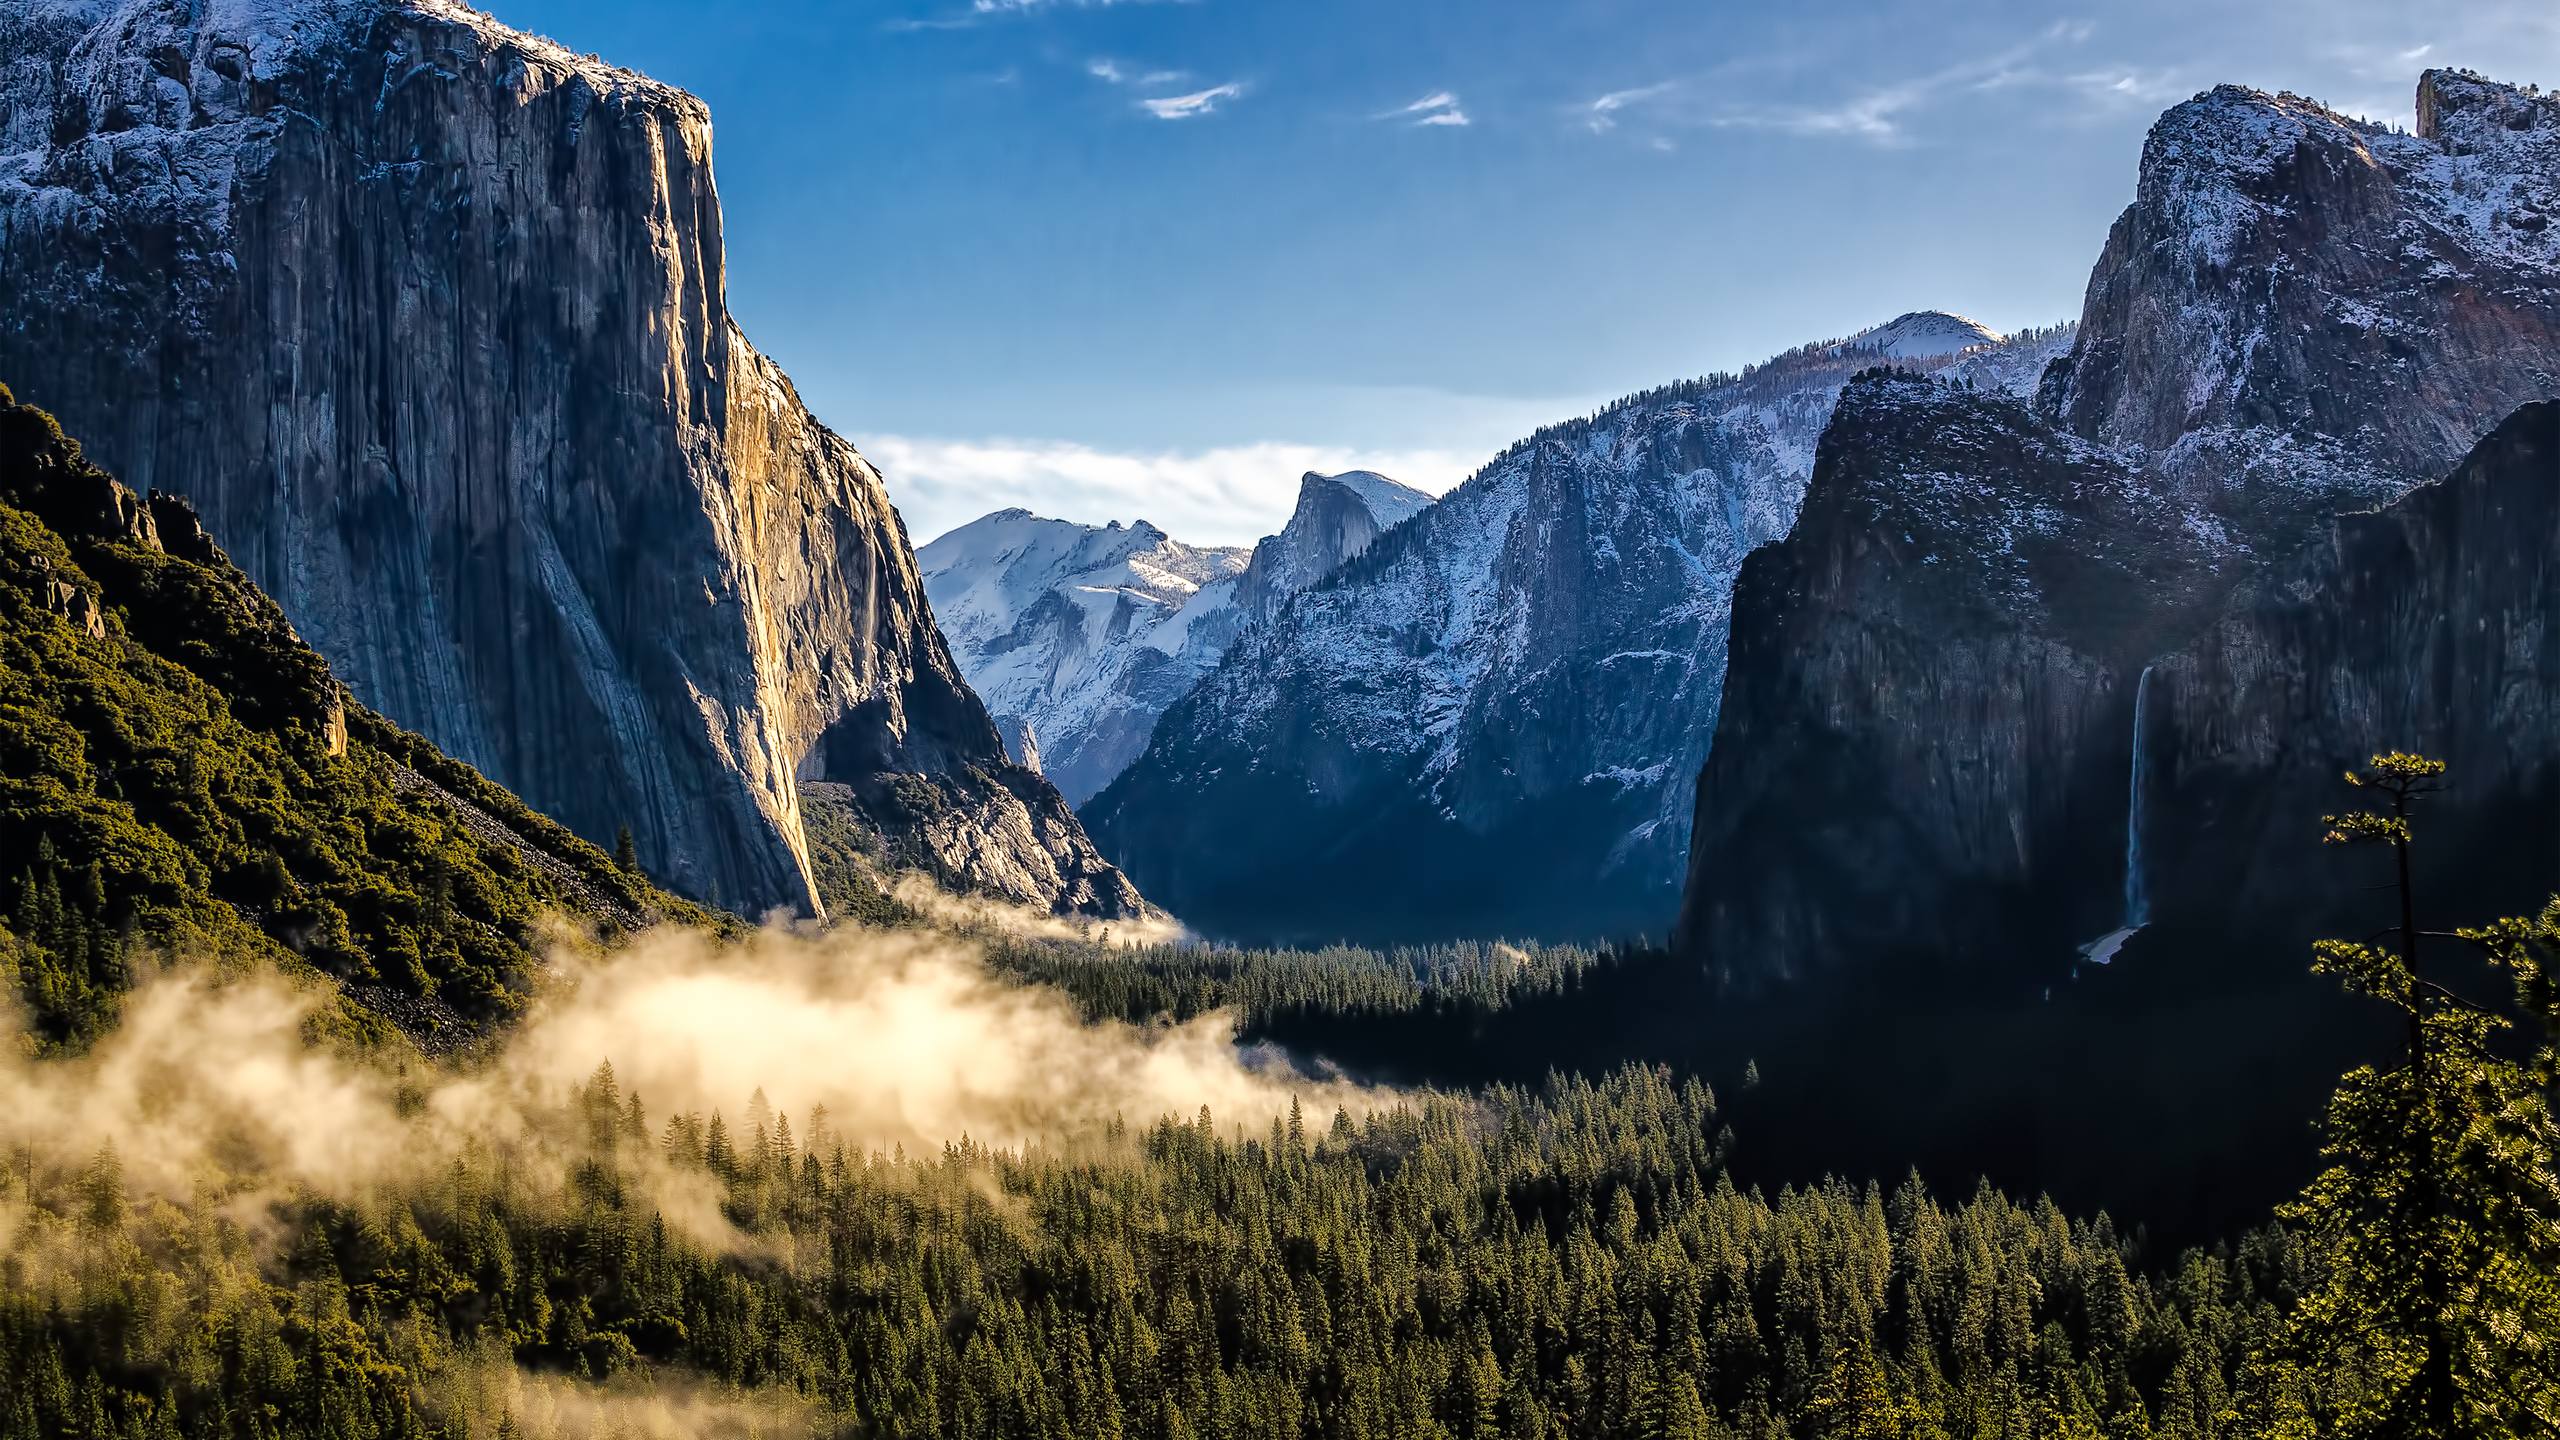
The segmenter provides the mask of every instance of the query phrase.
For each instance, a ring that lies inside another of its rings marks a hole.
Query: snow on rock
[[[230,553],[364,700],[600,843],[627,825],[654,877],[743,913],[820,905],[806,808],[842,799],[877,840],[953,885],[1053,909],[1134,915],[1143,902],[1096,853],[1053,788],[1014,765],[929,621],[914,558],[877,471],[802,406],[789,381],[730,321],[708,110],[695,98],[440,0],[12,0],[0,15],[0,373],[132,483],[187,494]]]
[[[1191,547],[1148,524],[1085,526],[1012,509],[980,518],[924,546],[919,553],[929,598],[963,672],[1009,733],[1036,735],[1046,773],[1077,804],[1109,783],[1143,748],[1161,712],[1214,667],[1236,637],[1432,501],[1429,495],[1372,472],[1357,471],[1334,476],[1307,473],[1289,526],[1253,547]]]
[[[2301,97],[2223,85],[2166,111],[2146,141],[2135,200],[2116,223],[2092,275],[2074,352],[2055,368],[2041,403],[2082,435],[2138,456],[2163,481],[2184,486],[2257,531],[2288,533],[2339,507],[2383,503],[2448,467],[2516,407],[2560,392],[2560,99],[2455,71],[2433,70],[2420,77],[2414,134],[2343,116]]]
[[[1697,785],[1691,872],[1677,946],[1739,982],[1883,962],[1981,970],[1998,957],[2056,957],[2083,936],[2117,928],[2085,953],[2104,960],[2145,919],[2160,867],[2192,866],[2219,904],[2232,874],[2293,876],[2294,819],[2315,809],[2338,769],[2382,736],[2430,736],[2487,773],[2496,817],[2549,788],[2549,618],[2550,423],[2560,378],[2560,272],[2546,216],[2560,172],[2560,101],[2463,74],[2435,70],[2420,80],[2416,134],[2348,119],[2305,99],[2223,86],[2168,111],[2146,145],[2135,199],[2107,238],[2069,352],[2045,367],[2034,407],[1880,367],[1854,384],[1837,412],[1793,533],[1752,556],[1737,589],[1717,742]],[[2165,744],[2169,774],[2213,797],[2211,824],[2161,822],[2141,764]],[[2087,843],[2090,795],[2124,796],[2126,835],[2178,834],[2122,859]],[[2484,451],[2499,456],[2495,486],[2425,482]],[[2187,728],[2145,713],[2154,668]]]
[[[1073,804],[1086,797],[1135,754],[1164,704],[1213,664],[1225,641],[1220,622],[1251,553],[1242,547],[1194,547],[1175,540],[1147,522],[1089,527],[1012,508],[975,520],[919,548],[918,557],[932,609],[962,671],[1008,736],[1035,736],[1042,768]]]
[[[1847,338],[1834,348],[1842,352],[1857,352],[1876,359],[1899,361],[1934,359],[1982,346],[1998,344],[2006,337],[1973,319],[1949,312],[1931,310],[1910,313]]]
[[[1944,312],[1917,312],[1854,336],[1811,343],[1749,370],[1665,386],[1530,436],[1242,637],[1215,671],[1161,721],[1148,751],[1085,811],[1105,848],[1176,893],[1180,913],[1220,934],[1318,939],[1339,935],[1659,933],[1676,905],[1690,819],[1689,790],[1714,728],[1733,578],[1744,553],[1787,533],[1841,385],[1896,350],[1955,384],[2028,395],[2044,362],[2069,344],[2069,326],[2005,337]],[[1463,891],[1434,890],[1439,878],[1480,852],[1495,866],[1535,864],[1540,873],[1473,874]],[[1249,877],[1297,873],[1285,914],[1257,913]]]

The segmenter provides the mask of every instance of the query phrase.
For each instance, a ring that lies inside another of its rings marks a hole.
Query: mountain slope
[[[2167,900],[2150,856],[2172,842],[2217,858],[2193,883],[2225,896],[2233,873],[2261,874],[2271,913],[2306,915],[2334,900],[2286,832],[2325,806],[2334,772],[2375,748],[2463,748],[2488,795],[2539,794],[2530,764],[2479,742],[2459,710],[2476,703],[2544,751],[2560,725],[2532,668],[2555,598],[2541,560],[2533,444],[2508,446],[2508,524],[2411,519],[2450,491],[2412,488],[2453,467],[2513,398],[2560,394],[2560,252],[2514,208],[2560,179],[2560,104],[2465,76],[2432,71],[2421,84],[2419,136],[2358,126],[2293,98],[2219,89],[2168,112],[2146,148],[2139,194],[2097,265],[2073,354],[2050,369],[2039,395],[2040,446],[2069,442],[2104,448],[2154,502],[2191,517],[2186,530],[2121,530],[2154,567],[2211,559],[2227,596],[2199,609],[2188,595],[2140,602],[2106,642],[2075,641],[2063,666],[2015,660],[1969,672],[1960,657],[2014,650],[2032,624],[1996,607],[1949,615],[1933,607],[1949,567],[1968,573],[2010,547],[2010,516],[2054,500],[2029,444],[1951,457],[1928,435],[1834,425],[1819,476],[1972,489],[2000,502],[1917,550],[1883,544],[1845,520],[1849,491],[1806,508],[1835,522],[1803,527],[1761,558],[1738,603],[1722,733],[1700,776],[1681,943],[1719,970],[1752,981],[1878,958],[2050,977],[2070,969],[2075,944],[2106,960],[2148,925],[2204,924]],[[2106,560],[2085,546],[2052,557],[2071,588],[2104,587]],[[2165,799],[2170,771],[2204,765],[2221,798]],[[2379,568],[2396,543],[2401,587],[2353,582],[2333,567]],[[2330,516],[2390,504],[2382,532]],[[2539,897],[2455,887],[2494,908]],[[2439,633],[2450,617],[2482,632],[2467,642]],[[2022,693],[2051,723],[2018,725]],[[2461,564],[2484,567],[2479,589],[2455,583]],[[1802,822],[1773,842],[1772,816]]]
[[[1235,591],[1239,626],[1269,622],[1297,594],[1316,585],[1362,553],[1382,535],[1434,503],[1434,497],[1371,471],[1351,471],[1334,476],[1305,473],[1291,517],[1282,530],[1259,541]]]
[[[1157,897],[1212,934],[1278,940],[1661,931],[1676,907],[1689,815],[1688,785],[1714,731],[1731,581],[1744,553],[1787,532],[1839,384],[1892,347],[1966,322],[1918,315],[1849,339],[1805,346],[1752,371],[1669,386],[1530,437],[1239,641],[1214,673],[1161,720],[1146,754],[1083,811],[1099,842]],[[2069,333],[2046,331],[1915,361],[1970,383],[2024,389]]]
[[[1117,776],[1143,749],[1160,714],[1213,668],[1235,637],[1430,502],[1430,496],[1368,471],[1324,476],[1305,474],[1290,524],[1253,547],[1192,547],[1143,522],[1098,528],[1039,518],[1017,508],[985,516],[923,546],[917,553],[933,610],[964,675],[996,716],[1018,760],[1027,742],[1066,798],[1080,804]]]
[[[153,951],[275,960],[332,974],[352,997],[434,1048],[510,1012],[546,942],[546,916],[569,915],[611,934],[660,917],[706,920],[460,764],[352,701],[278,610],[216,547],[183,502],[155,493],[145,500],[90,465],[43,411],[14,403],[0,386],[0,857],[0,987],[25,1002],[45,1037],[81,1039],[111,1016],[115,998]]]
[[[0,16],[0,369],[138,484],[184,494],[359,696],[598,840],[628,824],[653,874],[736,909],[813,908],[803,785],[822,781],[860,827],[951,881],[1046,905],[1116,913],[1139,903],[1043,782],[1014,768],[934,631],[908,542],[875,470],[802,407],[788,381],[729,321],[708,112],[690,96],[520,34],[447,1],[52,0]]]
[[[921,547],[917,554],[934,615],[966,680],[1005,726],[1015,726],[1036,749],[1042,769],[1072,804],[1092,794],[1141,748],[1157,714],[1214,663],[1218,649],[1204,649],[1247,564],[1244,548],[1186,546],[1146,523],[1087,527],[1014,509],[980,518]]]

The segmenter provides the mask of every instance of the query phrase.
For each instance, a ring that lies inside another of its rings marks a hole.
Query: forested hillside
[[[86,1258],[47,1295],[18,1287],[0,1307],[0,1429],[12,1436],[191,1433],[359,1437],[466,1434],[460,1372],[488,1358],[598,1380],[673,1360],[727,1385],[783,1388],[804,1408],[765,1419],[774,1432],[969,1437],[1411,1436],[2058,1435],[2214,1433],[2242,1359],[2298,1285],[2299,1258],[2275,1235],[2144,1278],[2114,1228],[1982,1193],[1951,1209],[1913,1185],[1738,1194],[1719,1176],[1719,1117],[1706,1091],[1637,1072],[1279,1126],[1242,1137],[1210,1115],[1132,1127],[1078,1153],[1002,1154],[967,1145],[904,1160],[829,1147],[822,1120],[752,1124],[652,1115],[601,1079],[591,1091],[575,1196],[557,1209],[511,1200],[504,1177],[458,1170],[447,1187],[384,1206],[296,1208],[285,1263],[268,1270],[218,1223],[174,1211],[128,1214],[105,1164],[82,1180],[82,1209],[48,1222],[81,1235]],[[659,1150],[710,1178],[753,1250],[726,1258],[675,1237],[617,1181],[631,1151]]]
[[[571,915],[609,933],[635,929],[659,917],[706,918],[459,764],[353,702],[266,596],[233,567],[180,499],[137,495],[89,463],[49,416],[0,390],[0,915],[0,976],[30,1009],[34,1034],[50,1044],[78,1040],[108,1024],[135,968],[176,952],[316,970],[347,984],[357,1018],[387,1016],[430,1041],[510,1014],[550,915]]]
[[[352,701],[175,499],[123,489],[33,408],[0,403],[0,847],[15,875],[0,934],[21,1014],[0,1045],[0,1437],[881,1436],[1352,1437],[2444,1437],[2550,1433],[2560,1412],[2560,1138],[2548,1103],[2560,1051],[2560,911],[2448,935],[2404,887],[2394,941],[2325,944],[2315,959],[2407,1037],[2337,1089],[2316,1182],[2275,1214],[2173,1255],[2142,1240],[2142,1219],[1923,1181],[1900,1167],[1738,1184],[1732,1111],[1694,1072],[1581,1058],[1535,1082],[1391,1089],[1338,1076],[1312,1040],[1503,1049],[1515,1069],[1571,1052],[1554,1021],[1663,956],[1470,944],[1404,952],[1252,952],[955,939],[918,929],[750,930],[679,903]],[[2436,763],[2394,753],[2355,778],[2373,802],[2325,821],[2331,838],[2407,858],[2414,804],[2451,782]],[[1236,1023],[1298,1053],[1237,1045]]]

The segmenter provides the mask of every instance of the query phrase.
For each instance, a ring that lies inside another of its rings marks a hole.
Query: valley
[[[700,98],[449,0],[35,0],[0,15],[0,1438],[141,1437],[1571,1437],[2474,1437],[2560,1425],[2560,224],[2560,95],[2417,59],[2409,126],[2235,84],[2164,102],[2072,316],[2010,332],[1929,308],[1540,424],[1457,480],[1358,452],[1256,490],[1063,484],[922,538],[907,523],[953,454],[859,413],[836,373],[812,401],[732,314],[733,234]],[[975,5],[861,32],[885,47],[1219,22],[1224,8]],[[1056,47],[1041,62],[1187,136],[1270,93]],[[1007,306],[1039,291],[1024,255],[1082,222],[1023,208],[1018,228],[955,234]],[[1251,544],[1201,543],[1103,503],[1252,493]],[[1673,121],[1687,92],[1667,80],[1569,110],[1577,140]],[[1361,124],[1499,132],[1493,105],[1443,89]],[[1826,133],[1803,115],[1717,110],[1698,125],[1760,146]],[[971,483],[994,492],[1055,450],[986,430]],[[923,204],[974,179],[892,166],[852,188]],[[2036,49],[2090,41],[2059,25],[1966,92],[2026,85]],[[1013,105],[1056,78],[1011,62],[968,83]],[[1123,192],[1135,216],[1184,166],[1169,147]],[[1918,91],[1849,128],[1892,151]],[[861,336],[941,364],[944,336]],[[1450,255],[1391,256],[1417,288]]]

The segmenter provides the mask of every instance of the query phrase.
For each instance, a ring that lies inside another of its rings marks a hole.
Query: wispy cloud
[[[1115,86],[1132,85],[1144,88],[1177,84],[1189,78],[1188,73],[1177,69],[1154,69],[1134,73],[1115,59],[1108,57],[1095,57],[1086,64],[1086,73],[1096,79]]]
[[[1193,543],[1248,543],[1286,522],[1302,473],[1370,469],[1437,494],[1455,484],[1483,457],[1483,452],[1423,449],[1385,451],[1289,442],[1263,442],[1190,451],[1118,452],[1061,440],[967,439],[874,435],[859,437],[862,450],[879,468],[918,543],[997,509],[1018,505],[1048,515],[1089,523],[1144,518]]]
[[[893,33],[905,33],[962,30],[972,28],[983,22],[1052,11],[1102,9],[1123,5],[1154,3],[1189,3],[1189,0],[970,0],[966,8],[945,14],[894,18],[885,21],[882,28]]]
[[[2195,84],[2171,71],[2125,67],[2078,71],[2062,77],[2062,83],[2093,99],[2159,104],[2183,98],[2195,91]]]
[[[1194,118],[1212,113],[1225,103],[1243,95],[1244,87],[1241,83],[1232,82],[1181,95],[1143,98],[1138,102],[1140,107],[1156,118],[1169,121]]]
[[[1617,127],[1620,113],[1631,107],[1655,100],[1673,93],[1679,87],[1675,81],[1666,81],[1650,85],[1605,93],[1580,107],[1584,122],[1593,134],[1604,133]]]
[[[1383,120],[1408,120],[1414,125],[1442,127],[1465,127],[1472,123],[1453,91],[1439,90],[1403,106],[1374,117]]]
[[[971,0],[970,8],[973,13],[992,16],[1033,13],[1041,11],[1067,9],[1100,9],[1125,4],[1150,3],[1150,0]]]
[[[1828,103],[1731,105],[1706,117],[1710,126],[1768,130],[1813,137],[1844,137],[1890,148],[1908,144],[1907,117],[1957,92],[2060,84],[2091,92],[2111,92],[2131,98],[2148,98],[2160,78],[2122,70],[2061,77],[2038,66],[2038,59],[2057,47],[2082,45],[2096,32],[2092,21],[2058,21],[2031,38],[1991,54],[1968,59]]]

